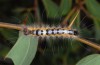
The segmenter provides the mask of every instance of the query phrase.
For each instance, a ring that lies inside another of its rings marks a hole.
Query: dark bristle
[[[43,30],[41,30],[41,35],[43,35]]]
[[[46,35],[48,35],[48,28],[46,31]]]
[[[36,30],[36,35],[38,35],[39,30]]]
[[[43,33],[40,34],[43,35]]]
[[[43,30],[40,31],[43,32]]]
[[[64,33],[65,32],[61,33],[64,34]],[[64,30],[63,28],[62,30]]]
[[[59,34],[59,31],[58,33],[59,29],[57,29],[57,34]]]
[[[79,35],[79,32],[75,30],[74,31],[74,35]]]
[[[54,29],[52,29],[52,34],[54,34]]]

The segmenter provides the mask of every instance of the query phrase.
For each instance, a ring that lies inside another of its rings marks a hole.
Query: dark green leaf
[[[17,36],[18,32],[14,30],[13,30],[0,28],[0,33],[8,40],[13,43],[15,43],[17,39],[18,35]]]
[[[91,14],[95,17],[94,20],[95,18],[94,22],[95,26],[95,36],[97,40],[100,40],[100,6],[99,2],[98,2],[95,0],[85,0],[86,4],[86,6],[88,10],[90,13]]]
[[[42,0],[46,10],[47,14],[48,17],[52,18],[59,17],[58,10],[59,12],[59,9],[57,5],[56,6],[56,2],[55,4],[52,0]]]
[[[100,6],[99,2],[98,2],[95,0],[85,0],[86,6],[87,8],[90,13],[91,14],[97,18],[100,19]]]
[[[59,14],[62,16],[68,14],[69,10],[70,11],[72,4],[72,0],[61,0],[60,9],[59,10]]]
[[[96,20],[94,20],[95,28],[95,36],[97,40],[100,40],[100,21]]]

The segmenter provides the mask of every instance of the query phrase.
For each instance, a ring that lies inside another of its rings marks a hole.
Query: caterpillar
[[[66,27],[62,28],[56,27],[39,27],[41,28],[32,27],[34,28],[30,27],[25,27],[23,30],[24,34],[26,35],[30,35],[30,34],[34,36],[41,37],[46,37],[50,36],[53,37],[51,36],[59,37],[63,37],[61,36],[66,37],[67,34],[67,37],[73,37],[73,35],[76,36],[80,35],[79,34],[79,32],[75,29],[67,29]]]

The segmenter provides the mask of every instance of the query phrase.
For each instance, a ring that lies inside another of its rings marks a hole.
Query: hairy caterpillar
[[[70,38],[75,36],[77,36],[79,35],[79,32],[75,29],[67,29],[66,27],[62,28],[56,27],[39,27],[41,28],[32,27],[34,28],[30,27],[25,27],[23,30],[24,34],[29,35],[30,34],[34,36],[41,37],[49,37],[47,36],[53,37],[51,36],[55,37],[53,36],[58,37],[62,37],[62,36],[66,38],[66,36]],[[73,35],[74,35],[74,36],[73,36]]]

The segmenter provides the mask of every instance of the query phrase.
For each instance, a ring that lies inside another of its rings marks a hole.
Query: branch
[[[68,27],[68,29],[72,29],[71,28],[75,21],[80,11],[78,8],[76,16],[74,18],[71,22]]]
[[[83,42],[85,44],[90,46],[100,51],[100,45],[98,44],[97,46],[97,44],[87,40],[82,38],[77,37],[77,38],[74,39],[81,42]]]
[[[66,25],[67,22],[65,21],[69,21],[68,20],[76,10],[76,7],[74,7],[64,19],[62,22],[62,25]]]
[[[14,24],[6,23],[0,22],[0,28],[6,28],[19,30],[23,30],[22,26]]]

